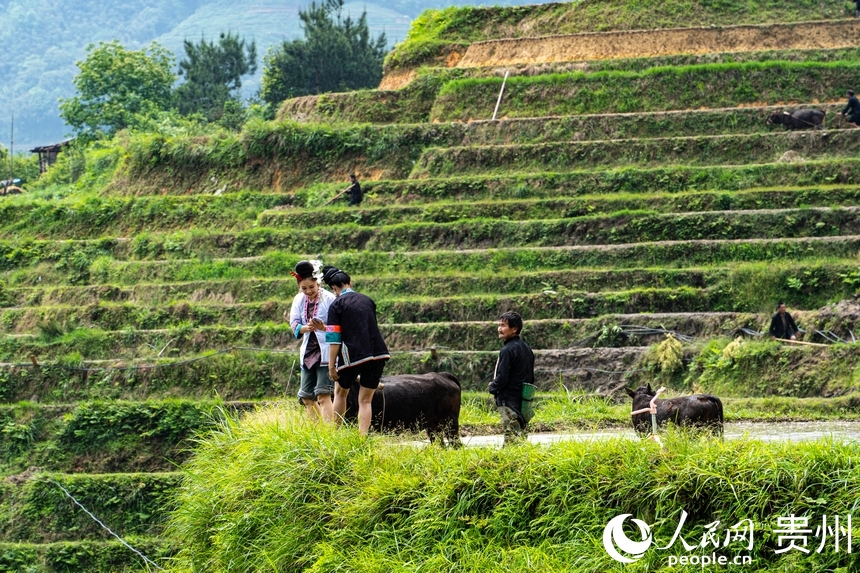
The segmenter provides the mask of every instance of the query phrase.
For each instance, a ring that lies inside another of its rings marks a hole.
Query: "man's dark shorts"
[[[342,388],[347,389],[353,384],[360,375],[359,383],[361,387],[372,389],[377,389],[382,375],[386,360],[369,360],[369,361],[350,367],[338,371],[338,383]]]

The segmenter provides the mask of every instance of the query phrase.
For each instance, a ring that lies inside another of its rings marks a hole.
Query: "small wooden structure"
[[[49,167],[55,163],[58,155],[64,147],[68,146],[73,140],[67,140],[60,143],[44,146],[34,148],[30,150],[33,153],[37,153],[39,157],[39,164],[40,174],[45,173]]]

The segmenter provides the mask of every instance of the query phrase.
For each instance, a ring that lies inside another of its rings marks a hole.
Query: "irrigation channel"
[[[827,438],[845,441],[860,441],[860,421],[845,421],[774,422],[747,422],[725,423],[724,438],[731,440],[751,439],[771,442],[780,441],[809,441]],[[593,441],[620,438],[635,440],[640,439],[631,428],[609,428],[592,431],[583,431],[564,433],[533,433],[529,435],[529,442],[543,444],[566,440]],[[481,436],[463,436],[462,441],[468,447],[502,446],[503,437],[499,435],[483,435]],[[408,442],[412,444],[418,444],[423,442]]]

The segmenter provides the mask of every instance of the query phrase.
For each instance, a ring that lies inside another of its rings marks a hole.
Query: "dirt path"
[[[841,20],[839,21],[764,25],[629,31],[497,40],[473,43],[455,66],[459,68],[531,64],[692,54],[804,49],[832,49],[855,47],[860,33],[860,20]]]

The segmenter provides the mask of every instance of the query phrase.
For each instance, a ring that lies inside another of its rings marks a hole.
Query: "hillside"
[[[230,31],[256,41],[260,59],[274,44],[302,36],[298,12],[303,3],[296,1],[285,2],[274,0],[183,0],[179,2],[144,2],[136,0],[119,4],[102,0],[84,0],[72,3],[47,0],[8,0],[0,3],[0,39],[4,48],[0,64],[0,73],[5,80],[0,86],[0,101],[4,101],[4,110],[0,120],[0,143],[9,146],[11,115],[15,116],[16,149],[21,150],[62,141],[70,131],[59,117],[57,100],[74,96],[73,78],[79,71],[74,63],[85,58],[87,45],[116,39],[130,49],[138,49],[156,40],[175,53],[178,62],[184,55],[183,40],[214,39],[219,33]],[[366,9],[372,36],[384,31],[391,46],[405,38],[411,20],[426,8],[436,8],[455,4],[455,0],[399,0],[393,3],[346,2],[344,11],[356,17]],[[256,93],[262,74],[262,59],[256,74],[243,81],[243,97],[249,97]],[[506,0],[500,4],[518,4],[521,0]]]
[[[469,436],[498,433],[498,418],[485,391],[499,348],[497,316],[512,308],[525,316],[524,338],[535,351],[539,396],[534,431],[586,433],[629,426],[630,403],[621,389],[647,383],[667,386],[671,395],[710,392],[722,397],[727,423],[768,420],[774,423],[860,421],[860,131],[839,120],[845,91],[859,77],[855,19],[845,19],[850,6],[799,3],[784,11],[771,4],[665,3],[650,11],[623,0],[568,4],[426,13],[388,63],[387,77],[403,87],[287,100],[275,121],[252,120],[238,133],[214,130],[206,134],[129,133],[71,154],[22,195],[0,197],[0,473],[0,571],[136,571],[144,565],[75,506],[63,488],[149,557],[173,571],[353,570],[508,571],[537,567],[561,571],[622,571],[599,546],[606,520],[619,513],[639,514],[665,536],[684,507],[696,536],[716,519],[755,519],[762,535],[753,553],[757,571],[850,571],[858,566],[854,553],[775,556],[774,515],[849,514],[860,480],[855,446],[824,439],[801,445],[669,436],[666,450],[626,440],[442,452],[386,437],[361,442],[353,432],[313,428],[299,420],[297,344],[283,316],[298,289],[289,272],[299,259],[317,256],[350,272],[356,289],[375,298],[383,333],[393,354],[386,374],[450,370],[465,390],[460,428]],[[784,300],[803,331],[800,346],[771,342],[766,334],[777,300]],[[827,130],[787,131],[767,118],[799,107],[824,110]],[[355,171],[367,195],[361,206],[326,205]],[[631,571],[675,570],[653,549]],[[506,71],[510,72],[495,121],[491,119]]]

